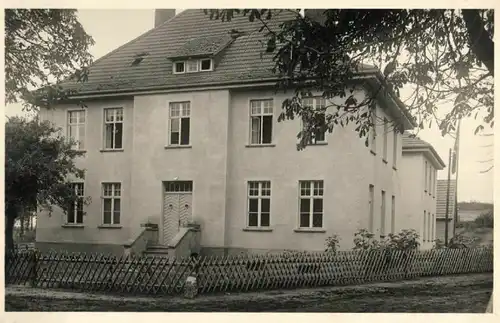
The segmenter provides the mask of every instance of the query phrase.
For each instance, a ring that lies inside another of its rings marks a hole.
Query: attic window
[[[203,71],[210,71],[212,68],[212,60],[210,59],[204,59],[200,61],[200,70]]]
[[[185,62],[181,61],[183,62],[175,62],[174,65],[174,74],[178,74],[185,73]]]
[[[196,60],[191,60],[187,62],[187,72],[198,72],[198,61]]]

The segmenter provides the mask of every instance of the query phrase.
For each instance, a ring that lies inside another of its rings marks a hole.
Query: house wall
[[[388,162],[382,160],[383,134],[379,125],[375,155],[354,132],[354,125],[336,129],[332,134],[327,134],[328,145],[310,146],[303,151],[296,151],[297,136],[301,123],[297,120],[276,123],[286,94],[277,94],[271,91],[237,91],[219,90],[136,96],[133,100],[92,102],[87,103],[86,155],[76,163],[87,170],[85,181],[85,195],[93,199],[85,209],[84,225],[77,227],[64,227],[64,213],[57,208],[51,216],[41,215],[37,227],[37,242],[48,246],[55,242],[95,245],[119,246],[141,233],[140,223],[151,222],[161,225],[163,206],[163,181],[177,180],[193,180],[193,219],[201,225],[201,245],[207,250],[239,251],[243,248],[258,251],[293,249],[324,250],[327,236],[335,234],[341,237],[340,246],[343,250],[352,248],[353,233],[361,228],[369,228],[369,184],[375,185],[374,218],[374,233],[380,236],[381,190],[386,190],[386,234],[391,231],[391,196],[396,195],[396,211],[400,209],[402,188],[400,184],[401,170],[393,165],[393,131],[388,134]],[[324,180],[324,232],[296,232],[298,225],[298,180]],[[270,180],[272,188],[271,203],[271,232],[246,231],[247,185],[248,180]],[[249,99],[274,98],[273,146],[268,147],[249,147]],[[167,147],[168,104],[175,101],[191,101],[191,147],[179,148]],[[102,152],[103,108],[124,106],[124,150],[117,152]],[[122,182],[122,209],[121,226],[117,228],[102,228],[101,182]],[[65,128],[67,109],[73,106],[62,106],[54,110],[41,112],[44,117]],[[405,222],[397,211],[396,228]],[[401,164],[401,138],[398,139],[398,159]],[[386,115],[379,105],[377,114],[381,119]],[[364,92],[358,91],[356,95],[360,98]]]
[[[41,210],[38,216],[36,235],[37,245],[41,248],[52,248],[52,242],[75,244],[85,244],[78,250],[95,250],[95,244],[108,245],[110,249],[122,244],[129,238],[132,215],[130,202],[131,166],[130,160],[132,156],[132,141],[134,112],[132,100],[87,102],[86,115],[86,136],[85,143],[86,147],[85,156],[76,159],[76,165],[80,168],[85,170],[84,190],[85,195],[91,197],[91,202],[85,208],[84,222],[82,226],[63,226],[66,222],[64,212],[59,207],[54,207],[51,214],[46,210]],[[101,152],[103,145],[103,119],[104,115],[103,108],[124,107],[124,124],[123,151],[111,152]],[[101,206],[101,182],[121,182],[122,190],[122,200],[121,227],[107,228],[101,226],[103,222]],[[67,110],[80,109],[76,104],[71,105],[67,104],[50,110],[41,109],[40,117],[53,123],[61,129],[60,133],[66,136],[67,126]]]
[[[434,170],[434,167],[422,152],[407,152],[403,151],[401,178],[402,189],[405,193],[401,200],[403,205],[401,217],[405,220],[398,226],[398,230],[405,229],[415,229],[418,233],[420,237],[421,249],[427,249],[432,248],[436,235],[437,226],[435,220],[434,231],[430,230],[430,238],[424,240],[424,211],[428,214],[434,215],[435,219],[436,207],[435,191],[426,189],[425,184],[425,166],[427,161],[428,169]],[[434,183],[432,187],[437,186],[437,180],[433,178]],[[427,218],[432,222],[432,216]]]

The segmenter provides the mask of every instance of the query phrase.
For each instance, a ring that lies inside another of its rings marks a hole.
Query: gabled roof
[[[437,152],[431,144],[405,131],[402,137],[402,149],[403,153],[410,153],[421,152],[426,155],[428,159],[432,162],[437,169],[443,169],[446,165]]]
[[[447,180],[438,180],[436,190],[436,218],[444,219],[446,216],[446,206],[447,184]],[[456,188],[457,190],[456,180],[450,180],[449,203],[448,216],[450,220],[454,218],[455,204]]]

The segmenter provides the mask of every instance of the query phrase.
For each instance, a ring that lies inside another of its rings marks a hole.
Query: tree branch
[[[468,32],[471,49],[477,57],[488,69],[492,76],[494,76],[494,42],[489,36],[486,30],[478,9],[462,9],[462,15]]]

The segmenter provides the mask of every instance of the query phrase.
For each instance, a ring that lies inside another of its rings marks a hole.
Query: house
[[[395,96],[380,94],[376,108],[376,129],[372,133],[369,148],[350,125],[318,137],[303,151],[296,151],[297,135],[301,126],[300,120],[277,122],[282,103],[291,93],[275,93],[276,76],[269,70],[273,66],[272,55],[262,55],[258,22],[249,22],[248,17],[236,17],[228,23],[211,19],[200,10],[192,9],[175,15],[172,9],[157,15],[156,27],[96,61],[90,69],[88,81],[82,84],[65,83],[76,92],[71,99],[85,101],[86,108],[79,108],[74,101],[58,105],[55,109],[42,111],[41,116],[62,127],[65,135],[74,137],[79,143],[75,148],[86,152],[77,162],[86,172],[84,181],[74,183],[76,192],[91,199],[88,205],[78,203],[68,210],[54,210],[51,216],[39,216],[37,228],[37,246],[42,250],[102,251],[121,254],[129,247],[137,252],[159,250],[178,255],[192,247],[192,240],[185,238],[193,221],[200,227],[195,235],[203,254],[226,254],[291,250],[324,251],[326,237],[335,234],[341,236],[340,249],[353,248],[353,234],[360,228],[369,228],[381,236],[393,230],[401,193],[400,170],[396,167],[401,155],[401,129],[410,129],[416,126],[403,104]],[[367,68],[360,72],[360,82],[355,94],[360,98],[383,81],[379,70]],[[309,104],[319,107],[328,103],[317,95],[308,99]],[[268,24],[272,28],[290,16],[285,11]],[[388,121],[397,124],[398,131],[388,131]],[[149,235],[145,231],[156,228],[158,233]],[[187,247],[182,245],[185,240],[191,241]]]
[[[437,185],[437,198],[436,221],[436,238],[444,242],[445,240],[446,222],[448,222],[447,228],[448,232],[448,240],[452,238],[455,234],[456,218],[456,214],[455,210],[456,202],[457,182],[452,178],[449,182],[449,192],[448,213],[448,217],[446,217],[446,210],[448,187],[448,180],[438,180]]]
[[[432,247],[436,238],[436,219],[438,215],[436,207],[438,206],[436,198],[439,187],[436,185],[437,181],[437,171],[444,168],[445,164],[431,144],[414,136],[407,132],[404,132],[402,140],[402,149],[401,172],[399,172],[401,179],[401,188],[404,193],[401,199],[402,206],[400,215],[404,220],[403,224],[405,228],[413,228],[419,233],[421,246],[422,249],[428,249]]]

